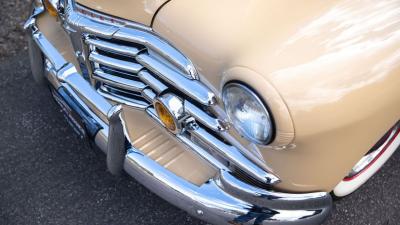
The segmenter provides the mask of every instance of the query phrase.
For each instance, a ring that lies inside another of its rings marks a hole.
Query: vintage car
[[[369,179],[388,159],[400,145],[400,5],[398,1],[359,1],[345,0],[327,1],[251,0],[34,0],[31,15],[25,24],[29,37],[29,50],[33,76],[46,90],[49,86],[54,98],[64,112],[69,123],[82,139],[91,141],[107,155],[107,168],[115,176],[125,171],[153,192],[192,215],[213,224],[321,224],[331,212],[333,197],[342,197],[354,191]]]

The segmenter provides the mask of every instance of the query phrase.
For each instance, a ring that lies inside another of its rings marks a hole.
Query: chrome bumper
[[[36,16],[43,12],[43,8],[37,6],[25,26],[30,32],[33,43],[31,43],[31,60],[34,65],[46,64],[44,74],[64,105],[74,112],[83,123],[83,128],[94,141],[107,155],[108,168],[113,171],[119,171],[119,165],[124,167],[125,171],[148,188],[166,200],[194,216],[206,221],[216,224],[305,224],[309,225],[322,223],[330,213],[332,203],[331,196],[324,192],[301,194],[294,194],[282,193],[261,189],[243,182],[231,175],[229,171],[221,169],[216,176],[200,186],[196,186],[167,170],[145,155],[140,150],[130,147],[126,150],[123,122],[120,117],[121,107],[112,105],[96,91],[91,86],[77,71],[73,65],[65,60],[62,56],[37,27],[35,22]],[[123,152],[123,158],[119,157]],[[201,154],[207,155],[206,151]]]

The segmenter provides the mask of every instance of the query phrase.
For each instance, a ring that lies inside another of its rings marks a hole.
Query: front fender
[[[260,149],[265,161],[281,178],[283,182],[278,186],[282,189],[292,191],[312,191],[319,190],[330,191],[350,170],[353,166],[400,117],[400,48],[400,4],[395,1],[353,1],[349,0],[333,1],[272,1],[258,0],[250,1],[228,0],[217,1],[209,0],[173,0],[158,13],[154,21],[153,29],[186,54],[195,64],[204,79],[219,93],[232,68],[247,68],[260,76],[253,76],[249,73],[244,73],[242,81],[251,79],[254,83],[268,82],[271,86],[257,87],[257,91],[266,99],[271,99],[271,89],[277,90],[293,122],[294,138],[286,147],[291,149],[278,151],[267,147]]]

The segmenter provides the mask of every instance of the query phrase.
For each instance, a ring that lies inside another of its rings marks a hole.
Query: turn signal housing
[[[177,129],[177,126],[175,124],[174,118],[164,105],[159,102],[156,102],[155,105],[155,109],[159,118],[163,124],[164,124],[167,129],[173,132]]]
[[[181,122],[185,117],[184,107],[184,103],[182,99],[171,93],[167,93],[157,98],[154,103],[154,107],[158,116],[160,120],[169,131],[175,134],[180,133],[182,129]]]

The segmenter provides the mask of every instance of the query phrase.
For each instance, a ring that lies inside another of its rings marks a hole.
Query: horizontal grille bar
[[[113,43],[96,39],[90,39],[90,38],[85,40],[86,44],[92,45],[96,47],[97,48],[107,51],[112,52],[123,55],[128,56],[134,57],[142,50],[137,48],[123,45]]]
[[[247,159],[236,147],[227,145],[214,136],[210,135],[207,131],[200,127],[196,128],[198,129],[190,130],[189,129],[189,133],[193,135],[208,144],[216,151],[226,159],[230,162],[237,166],[251,176],[265,183],[272,183],[276,182],[276,177],[265,171]]]
[[[107,84],[135,92],[141,92],[146,86],[144,83],[137,81],[120,77],[108,74],[99,69],[94,70],[93,78]]]
[[[143,68],[143,66],[137,63],[131,62],[126,61],[106,56],[100,54],[96,52],[92,52],[89,56],[89,60],[116,69],[118,69],[136,74],[137,73]]]
[[[155,74],[166,82],[173,86],[182,87],[178,89],[195,100],[204,105],[211,105],[215,103],[215,97],[214,93],[209,90],[206,86],[196,80],[191,80],[186,78],[181,74],[159,61],[146,54],[141,54],[136,57],[137,61]]]
[[[161,82],[156,78],[148,72],[144,70],[142,70],[138,75],[140,79],[141,80],[145,83],[149,85],[154,91],[158,93],[162,93],[164,91],[168,89],[168,87]]]
[[[150,102],[154,102],[155,98],[156,100],[157,95],[154,91],[149,88],[147,88],[143,90],[142,93],[143,97],[148,101]]]
[[[136,109],[143,110],[145,110],[149,105],[147,102],[130,98],[120,95],[112,93],[111,93],[103,86],[98,89],[97,92],[105,98],[115,102],[118,102]]]
[[[189,114],[194,117],[197,122],[199,122],[210,129],[217,132],[224,131],[226,128],[223,122],[216,118],[209,115],[201,109],[196,106],[190,102],[189,101],[185,101],[185,111]]]
[[[165,41],[154,35],[148,32],[140,30],[127,28],[122,26],[113,36],[114,38],[135,43],[141,44],[154,51],[161,56],[166,59],[180,69],[184,74],[187,78],[194,79],[198,79],[197,73],[191,61],[187,58],[180,52]]]

